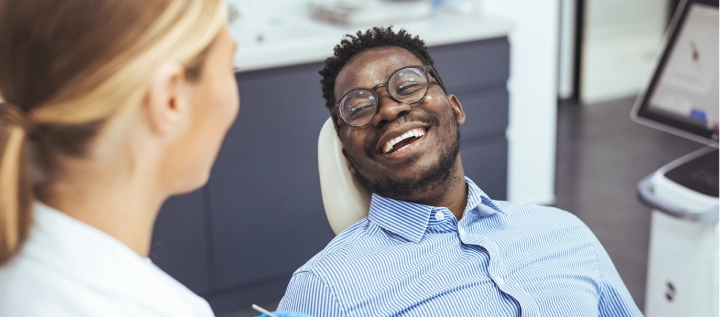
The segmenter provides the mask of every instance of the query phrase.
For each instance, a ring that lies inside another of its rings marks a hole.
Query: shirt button
[[[463,228],[459,227],[459,232],[461,236],[465,236],[466,234],[465,230]]]
[[[436,220],[439,221],[443,220],[445,216],[443,212],[441,211],[437,211],[437,213],[435,215]]]
[[[497,282],[499,285],[503,285],[505,283],[504,279],[498,276],[496,278]]]

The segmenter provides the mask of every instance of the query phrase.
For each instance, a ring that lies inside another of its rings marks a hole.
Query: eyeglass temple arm
[[[435,77],[442,89],[447,95],[448,93],[442,80],[433,66],[429,66],[430,71],[433,76]]]

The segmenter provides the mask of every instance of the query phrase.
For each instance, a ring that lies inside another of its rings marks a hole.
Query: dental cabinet
[[[192,290],[207,299],[217,315],[259,304],[273,303],[281,298],[294,271],[326,246],[334,236],[324,213],[317,166],[317,142],[321,127],[329,115],[321,95],[318,71],[341,35],[322,40],[318,38],[295,50],[271,49],[269,44],[237,53],[237,59],[248,61],[256,48],[256,64],[247,64],[236,75],[241,102],[239,115],[227,134],[206,186],[194,192],[169,199],[162,208],[155,229],[151,252],[153,262]],[[509,76],[510,48],[507,36],[509,25],[493,21],[457,21],[456,31],[433,26],[415,25],[429,45],[437,69],[449,92],[457,95],[466,113],[466,122],[461,128],[461,153],[466,174],[493,199],[506,199],[508,143],[506,136],[509,115],[507,81]],[[320,51],[314,55],[308,50],[315,42]],[[481,29],[464,27],[463,22]]]

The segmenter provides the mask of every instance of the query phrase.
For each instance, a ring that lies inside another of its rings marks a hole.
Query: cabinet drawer
[[[496,89],[464,93],[459,93],[457,96],[463,108],[466,115],[466,121],[461,127],[462,140],[469,140],[476,139],[491,135],[504,134],[508,123],[509,112],[508,107],[508,94],[504,86]]]
[[[206,221],[204,213],[203,190],[198,190],[191,193],[170,198],[164,203],[158,216],[155,224],[151,246],[150,257],[155,264],[187,287],[196,293],[207,292],[210,288],[210,277],[208,263],[207,233],[205,229]]]
[[[505,86],[509,75],[510,48],[507,37],[434,47],[429,48],[431,55],[434,60],[436,68],[449,93],[458,93],[476,90],[484,87]]]
[[[504,136],[502,136],[469,142],[462,142],[460,151],[461,153],[465,175],[475,182],[475,184],[491,198],[497,200],[505,200],[507,196],[507,169],[508,143]]]

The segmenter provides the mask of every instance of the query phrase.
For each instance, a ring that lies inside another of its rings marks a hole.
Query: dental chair
[[[319,172],[323,202],[327,217],[334,233],[338,234],[350,226],[368,215],[371,198],[371,192],[355,177],[349,172],[346,159],[342,153],[342,144],[338,137],[331,118],[324,123],[319,136],[318,153]]]

